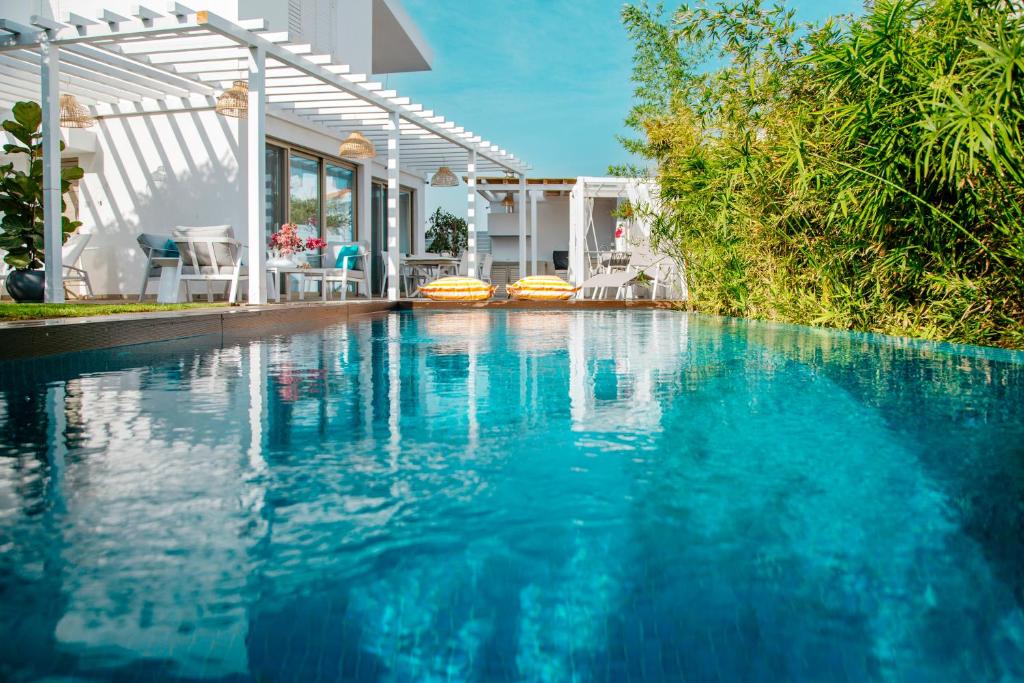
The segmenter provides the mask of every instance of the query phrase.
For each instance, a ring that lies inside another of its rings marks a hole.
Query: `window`
[[[325,196],[325,218],[324,223],[326,240],[332,242],[349,242],[354,240],[355,230],[355,215],[353,197],[355,186],[355,173],[353,169],[331,163],[326,163],[325,170],[326,191]]]
[[[266,216],[268,237],[284,223],[296,223],[302,238],[318,237],[330,242],[344,242],[358,240],[355,191],[356,185],[356,168],[340,160],[292,148],[283,143],[267,143],[266,150]],[[311,263],[319,266],[317,255],[307,254]]]
[[[274,145],[266,144],[266,175],[265,190],[267,239],[269,243],[269,236],[279,228],[281,224],[285,223],[287,215],[285,201],[285,182],[284,163],[288,153],[284,148]]]
[[[74,222],[79,219],[79,180],[71,181],[71,186],[68,192],[65,196],[65,208],[64,215]],[[61,163],[62,169],[75,167],[79,166],[79,158],[64,158]]]
[[[321,195],[320,160],[291,152],[289,159],[289,222],[298,225],[298,235],[304,239],[321,236]]]

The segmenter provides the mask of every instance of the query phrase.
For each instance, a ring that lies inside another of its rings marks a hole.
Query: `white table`
[[[295,275],[300,276],[299,300],[305,300],[305,284],[308,278],[320,281],[321,297],[325,302],[328,298],[328,292],[326,278],[329,272],[337,269],[307,267],[309,268],[302,268],[295,266],[271,266],[267,269],[269,274],[273,276],[272,291],[275,301],[280,302],[280,277],[285,276],[285,295],[288,301],[291,301],[291,295],[290,276]]]
[[[413,278],[415,279],[418,271],[424,271],[428,279],[435,279],[445,273],[453,275],[457,274],[461,258],[439,255],[414,255],[402,257],[402,265],[409,267]],[[415,296],[415,292],[406,292],[410,296]]]

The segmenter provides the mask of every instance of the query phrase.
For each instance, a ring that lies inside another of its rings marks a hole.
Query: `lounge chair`
[[[240,281],[248,279],[247,271],[242,265],[243,248],[240,242],[234,238],[233,231],[229,225],[202,227],[177,227],[172,232],[172,239],[180,252],[179,269],[179,278],[186,286],[186,300],[191,301],[190,282],[202,282],[206,284],[208,301],[213,302],[213,283],[224,282],[227,287],[227,300],[231,303],[237,303]]]
[[[365,242],[333,242],[328,244],[324,256],[324,263],[326,270],[323,281],[323,287],[328,288],[325,295],[337,285],[341,284],[341,299],[346,301],[348,285],[354,283],[358,297],[361,287],[368,299],[370,295],[369,276],[369,250]],[[339,262],[339,255],[342,249],[353,246],[358,247],[358,254],[340,259],[341,267],[335,267]]]

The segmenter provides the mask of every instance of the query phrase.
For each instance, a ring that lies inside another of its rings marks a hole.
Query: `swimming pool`
[[[1019,680],[1024,668],[1024,354],[658,311],[469,311],[392,314],[310,333],[239,343],[189,340],[0,366],[0,680],[68,677],[129,680],[336,681]]]

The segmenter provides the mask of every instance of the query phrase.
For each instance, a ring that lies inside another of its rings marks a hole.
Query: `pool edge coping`
[[[499,300],[467,303],[404,299],[397,301],[375,300],[324,302],[294,302],[282,305],[219,307],[35,320],[0,322],[0,361],[12,361],[194,337],[218,335],[222,338],[241,336],[256,337],[271,334],[289,334],[292,326],[310,327],[345,322],[353,318],[394,311],[487,309],[550,310],[680,309],[680,303],[672,301],[626,301],[582,300],[551,302],[534,302]]]

